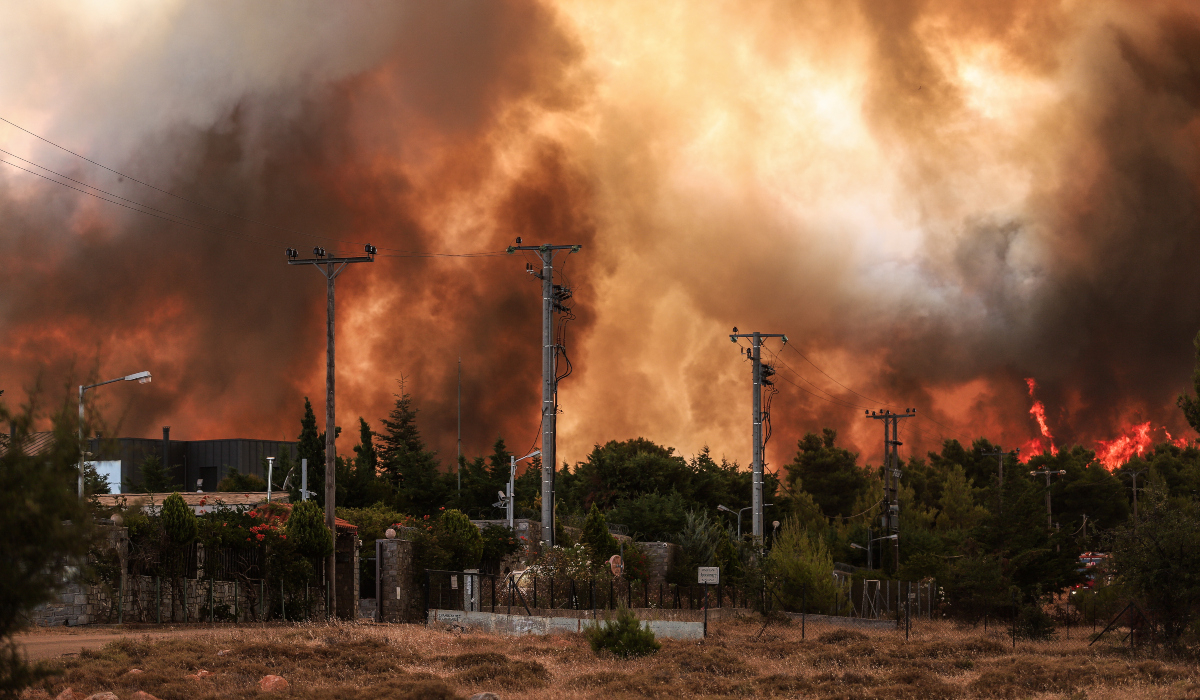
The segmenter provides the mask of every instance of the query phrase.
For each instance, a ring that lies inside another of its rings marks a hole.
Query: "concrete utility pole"
[[[775,371],[768,366],[765,371],[761,362],[761,349],[763,338],[781,337],[785,345],[788,339],[784,334],[740,333],[735,326],[729,339],[736,344],[739,338],[748,338],[751,342],[751,348],[747,349],[752,361],[752,492],[751,497],[752,523],[752,534],[755,540],[761,543],[764,533],[763,497],[764,463],[762,432],[761,389],[764,384],[771,385],[769,378]]]
[[[563,303],[571,297],[571,290],[565,286],[553,284],[553,260],[556,252],[565,251],[570,254],[581,250],[581,245],[552,245],[524,246],[518,236],[515,246],[508,246],[506,252],[511,254],[517,251],[531,251],[537,253],[543,265],[540,272],[527,263],[526,269],[529,274],[542,280],[543,299],[542,320],[542,346],[543,384],[542,417],[542,485],[541,542],[547,546],[555,545],[554,508],[554,486],[556,467],[557,371],[558,354],[564,349],[555,341],[553,330],[553,316],[555,312],[563,313],[569,310]]]
[[[348,263],[373,262],[377,250],[375,246],[368,244],[364,249],[367,256],[341,258],[327,257],[324,248],[314,247],[314,259],[297,259],[298,251],[290,248],[286,251],[289,266],[311,264],[327,278],[327,300],[326,445],[325,486],[325,507],[326,523],[336,543],[335,508],[336,504],[336,469],[335,370],[335,280]],[[336,616],[336,545],[335,552],[330,554],[326,561],[326,580],[333,582],[327,615]]]
[[[1042,467],[1037,470],[1028,472],[1032,476],[1044,475],[1046,479],[1046,495],[1047,529],[1048,531],[1053,529],[1051,509],[1051,476],[1065,476],[1066,470],[1047,470]]]
[[[899,502],[898,497],[900,481],[902,474],[899,465],[898,447],[904,444],[898,440],[898,419],[916,417],[916,408],[906,408],[904,414],[893,413],[889,410],[876,411],[865,411],[865,415],[873,419],[882,420],[884,427],[884,451],[883,476],[886,506],[881,521],[883,531],[893,533],[880,539],[891,539],[893,543],[894,559],[893,563],[894,569],[898,571],[899,563]]]
[[[1019,454],[1020,450],[1019,448],[1013,451],[1007,452],[1002,451],[1001,447],[998,444],[995,451],[982,453],[982,456],[993,456],[998,458],[999,500],[1000,512],[1003,513],[1003,496],[1004,474],[1004,460],[1005,456],[1010,456],[1015,459]]]
[[[1131,475],[1132,479],[1134,518],[1134,523],[1135,529],[1137,528],[1138,514],[1137,482],[1138,476],[1148,471],[1144,469],[1139,470],[1127,469],[1122,469],[1119,473]]]

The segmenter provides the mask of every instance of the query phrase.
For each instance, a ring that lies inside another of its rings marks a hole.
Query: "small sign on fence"
[[[698,584],[718,584],[720,576],[719,575],[720,570],[719,567],[698,567]]]

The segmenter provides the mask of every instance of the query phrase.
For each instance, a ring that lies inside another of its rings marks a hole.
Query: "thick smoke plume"
[[[786,463],[799,434],[830,425],[870,461],[878,461],[878,425],[862,409],[917,406],[919,418],[902,428],[907,451],[982,436],[1015,448],[1043,434],[1029,412],[1026,378],[1034,377],[1057,445],[1115,439],[1136,425],[1186,433],[1173,401],[1187,385],[1200,313],[1200,70],[1200,14],[1186,2],[768,2],[755,4],[666,2],[253,4],[179,1],[148,6],[41,3],[7,10],[0,47],[0,117],[202,207],[136,184],[0,122],[0,158],[36,170],[19,157],[110,192],[189,219],[201,230],[151,218],[0,164],[0,235],[6,267],[0,282],[0,386],[14,399],[39,371],[49,379],[97,364],[101,376],[151,369],[152,387],[106,387],[97,397],[127,434],[152,436],[165,423],[180,437],[295,438],[302,399],[324,391],[324,278],[284,263],[285,246],[355,252],[369,241],[386,254],[498,252],[512,240],[583,244],[564,269],[577,301],[568,341],[575,374],[561,386],[561,455],[579,460],[595,441],[644,436],[691,453],[705,445],[745,464],[749,450],[749,366],[728,343],[729,328],[788,334],[792,348],[769,345],[778,358],[769,462]],[[464,441],[468,455],[483,451],[499,433],[520,450],[536,439],[539,394],[539,292],[519,257],[387,257],[346,270],[338,284],[339,423],[384,416],[400,376],[418,400],[431,446],[453,456],[457,359],[462,356]]]

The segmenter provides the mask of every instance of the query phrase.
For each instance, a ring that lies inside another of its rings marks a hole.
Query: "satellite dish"
[[[614,576],[618,577],[622,575],[624,571],[624,567],[623,558],[619,555],[614,555],[607,561]]]

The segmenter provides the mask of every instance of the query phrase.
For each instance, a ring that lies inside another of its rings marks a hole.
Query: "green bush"
[[[300,555],[315,559],[327,557],[333,552],[334,544],[332,535],[325,523],[323,509],[314,501],[303,501],[294,505],[286,524],[286,532],[296,550]]]
[[[497,570],[500,563],[504,558],[519,551],[521,547],[512,531],[503,526],[489,525],[482,530],[481,536],[483,544],[482,555],[482,565],[489,570]]]
[[[642,626],[634,613],[622,603],[615,618],[587,628],[585,634],[593,651],[598,654],[602,651],[607,651],[619,657],[626,658],[653,654],[661,648],[652,631]]]
[[[483,538],[478,528],[473,525],[465,514],[455,509],[442,512],[433,531],[437,545],[446,553],[449,566],[454,570],[460,571],[477,566],[483,553]]]
[[[1056,627],[1052,617],[1038,602],[1032,602],[1021,606],[1018,610],[1015,628],[1015,636],[1024,639],[1047,641],[1056,637]]]
[[[198,525],[196,515],[178,493],[173,493],[164,500],[162,508],[162,518],[164,531],[173,543],[184,545],[190,544],[196,539],[198,532]]]
[[[616,540],[609,532],[606,519],[594,503],[583,525],[581,541],[587,548],[591,554],[593,563],[598,564],[608,559],[619,551],[619,546]]]

